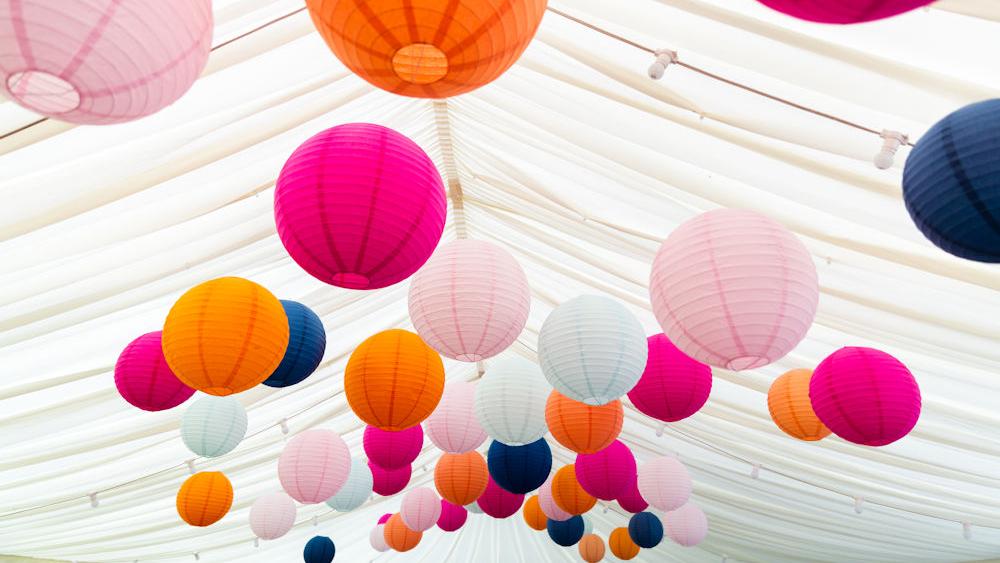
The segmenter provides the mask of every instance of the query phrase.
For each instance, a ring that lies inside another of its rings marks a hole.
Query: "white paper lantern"
[[[441,499],[428,487],[419,487],[411,490],[404,496],[400,511],[400,516],[407,528],[419,532],[426,531],[435,525],[441,513]]]
[[[539,334],[538,347],[539,363],[550,384],[568,398],[591,405],[602,405],[619,398],[635,386],[645,369],[648,351],[647,341],[642,325],[621,303],[603,296],[583,295],[565,302],[552,311],[544,323]]]
[[[385,552],[389,550],[389,547],[384,538],[384,524],[378,524],[370,531],[370,543],[373,549],[374,549],[378,552]]]
[[[297,510],[295,503],[288,495],[282,492],[273,492],[258,498],[251,507],[249,515],[250,527],[254,534],[261,539],[268,540],[278,539],[286,534],[294,526]]]
[[[367,463],[354,457],[351,461],[350,470],[347,481],[335,495],[325,502],[329,507],[339,512],[349,512],[361,506],[373,493],[373,475]]]
[[[487,435],[477,420],[475,412],[475,385],[469,382],[453,380],[446,383],[440,403],[425,422],[425,432],[435,446],[447,453],[465,453],[479,447],[485,440]]]
[[[682,507],[667,514],[663,520],[666,534],[675,542],[686,547],[692,547],[702,543],[708,532],[708,519],[702,510],[692,502],[688,502]]]
[[[189,405],[183,415],[181,425],[181,436],[186,446],[197,455],[208,457],[217,457],[232,451],[244,438],[248,424],[246,412],[239,400],[233,396],[203,396]]]
[[[688,502],[693,488],[692,481],[686,468],[676,457],[662,456],[650,460],[641,465],[638,471],[637,483],[638,489],[643,499],[655,508],[665,512],[676,510]]]
[[[475,397],[476,416],[480,424],[490,437],[507,445],[518,446],[532,443],[543,437],[548,431],[545,416],[546,401],[551,389],[536,364],[517,356],[507,356],[497,361],[488,368],[486,373],[476,386]]]

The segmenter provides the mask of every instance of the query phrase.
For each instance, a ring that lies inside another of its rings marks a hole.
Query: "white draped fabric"
[[[450,210],[446,240],[461,234],[503,245],[524,265],[534,295],[528,327],[510,352],[533,358],[540,324],[556,304],[583,293],[602,293],[627,303],[650,333],[657,331],[646,289],[650,263],[660,241],[682,221],[713,207],[757,209],[796,232],[816,260],[822,293],[816,323],[795,352],[772,366],[739,374],[716,369],[711,399],[700,413],[657,434],[659,425],[629,407],[623,436],[640,460],[675,451],[689,468],[712,531],[697,549],[664,543],[639,555],[638,561],[964,561],[1000,557],[1000,268],[953,259],[927,243],[909,221],[899,193],[904,147],[891,171],[876,171],[870,160],[882,144],[878,136],[811,115],[675,66],[658,82],[645,76],[652,56],[549,12],[523,60],[495,84],[440,104],[377,92],[338,63],[301,12],[216,50],[204,75],[181,101],[148,119],[111,127],[77,127],[46,120],[0,142],[0,554],[70,561],[171,561],[268,562],[300,560],[303,544],[315,533],[331,536],[341,561],[579,561],[575,548],[562,549],[515,517],[501,522],[479,514],[454,535],[432,529],[411,553],[379,555],[369,547],[368,532],[382,513],[398,511],[400,497],[379,498],[346,515],[321,505],[300,507],[297,526],[284,538],[254,546],[247,516],[254,498],[279,488],[275,463],[285,441],[277,422],[286,417],[292,433],[317,425],[340,432],[360,457],[362,427],[345,402],[341,374],[350,350],[375,331],[408,325],[405,284],[364,293],[325,286],[301,271],[285,253],[275,233],[272,209],[273,182],[285,158],[304,138],[338,123],[369,120],[395,128],[416,140],[463,191],[462,210]],[[890,20],[852,27],[825,27],[791,20],[747,0],[552,0],[552,6],[654,48],[673,48],[690,64],[870,127],[902,131],[916,138],[939,118],[966,103],[1000,95],[997,49],[1000,9],[994,0],[949,0]],[[195,466],[227,473],[236,488],[233,510],[206,530],[186,526],[175,513],[174,495],[188,473],[178,410],[150,414],[130,407],[115,392],[111,368],[124,345],[140,333],[159,329],[170,305],[187,287],[224,274],[245,276],[316,310],[328,331],[327,355],[317,375],[288,389],[256,388],[239,396],[249,413],[248,439],[228,455]],[[819,443],[800,443],[782,434],[768,418],[765,396],[771,380],[787,369],[812,366],[842,345],[876,346],[898,357],[914,371],[923,392],[924,413],[910,437],[884,448],[864,448],[832,437]],[[216,45],[302,7],[300,0],[216,0]],[[0,134],[38,119],[8,101],[0,104]],[[628,520],[612,502],[612,511],[593,510],[595,529],[603,538]],[[429,484],[437,450],[428,442],[415,467],[412,485]],[[474,379],[476,366],[448,361],[448,378]],[[570,453],[551,441],[559,464],[571,462]],[[86,495],[112,487],[93,509]],[[971,523],[972,540],[963,539],[962,521]],[[861,514],[854,513],[854,497],[864,497]]]

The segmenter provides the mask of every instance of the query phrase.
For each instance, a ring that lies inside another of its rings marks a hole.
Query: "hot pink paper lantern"
[[[687,547],[692,547],[702,543],[708,532],[708,519],[702,510],[692,502],[688,502],[683,506],[669,513],[662,519],[666,533],[675,543]]]
[[[167,364],[162,351],[161,331],[144,334],[127,345],[120,355],[116,363],[114,373],[115,385],[120,395],[129,403],[138,408],[148,411],[159,411],[169,409],[182,404],[196,391],[182,383],[173,373]]]
[[[537,490],[540,508],[547,518],[557,521],[565,521],[573,517],[573,515],[560,508],[553,498],[551,488],[553,476],[550,476],[542,486]]]
[[[615,440],[608,447],[593,454],[578,454],[574,466],[577,480],[582,488],[591,495],[603,500],[613,500],[626,493],[628,488],[635,480],[637,476],[637,468],[635,459],[630,449],[619,440]]]
[[[363,435],[363,448],[371,462],[385,469],[395,469],[412,464],[421,451],[423,443],[423,430],[419,424],[407,429],[395,432],[383,430],[372,426],[367,426]]]
[[[67,122],[98,125],[125,122],[149,115],[173,103],[191,87],[205,66],[211,47],[213,20],[210,0],[130,0],[126,2],[106,0],[2,0],[0,4],[0,92],[29,110]]]
[[[454,505],[444,500],[440,501],[441,510],[440,515],[437,521],[437,526],[442,530],[446,532],[454,532],[461,528],[467,520],[468,512],[464,507]]]
[[[353,123],[334,127],[318,133],[296,149],[281,170],[275,188],[274,213],[279,237],[293,260],[314,277],[329,284],[350,289],[374,289],[389,286],[409,277],[427,261],[441,237],[446,217],[445,191],[440,175],[426,153],[410,139],[390,129],[375,124]]]
[[[391,512],[386,514],[382,515],[377,522],[377,524],[383,524],[387,522],[391,517],[392,516]]]
[[[522,331],[527,321],[530,304],[530,291],[525,273],[513,256],[503,248],[489,242],[473,240],[456,240],[442,246],[413,277],[409,292],[409,314],[417,333],[433,348],[445,356],[465,362],[476,362],[495,356],[507,348]]]
[[[633,514],[645,511],[649,505],[647,501],[642,496],[638,488],[637,478],[632,481],[623,494],[619,496],[616,500],[621,508],[626,511]]]
[[[676,457],[662,456],[646,461],[638,470],[637,486],[642,498],[655,508],[665,512],[676,510],[688,502],[693,488],[692,480],[686,468]]]
[[[285,492],[274,492],[258,498],[251,507],[249,515],[250,527],[254,534],[261,539],[268,540],[278,539],[286,534],[294,526],[297,510],[295,503]]]
[[[421,487],[409,490],[404,497],[401,505],[400,514],[404,524],[411,530],[421,532],[428,530],[436,524],[441,513],[441,500],[434,491],[426,487]]]
[[[300,433],[288,441],[279,459],[278,466],[278,476],[284,490],[294,499],[304,504],[322,503],[337,493],[347,480],[350,471],[351,461],[349,449],[343,439],[333,431],[322,429],[311,429]]]
[[[501,519],[506,518],[516,513],[520,508],[523,503],[525,495],[512,493],[497,485],[494,480],[490,476],[487,487],[483,494],[476,501],[478,505],[484,513],[494,518]]]
[[[373,476],[373,492],[382,496],[391,496],[403,490],[409,482],[412,474],[412,466],[409,465],[394,469],[385,469],[369,461],[368,464]]]
[[[445,385],[442,397],[437,407],[426,420],[426,429],[427,435],[435,446],[447,453],[465,453],[479,447],[485,440],[487,435],[479,423],[475,413],[475,386],[471,383],[460,381],[448,381]]]
[[[701,409],[709,397],[712,385],[712,373],[710,367],[687,356],[673,345],[665,335],[658,334],[648,337],[648,356],[645,369],[638,383],[628,394],[629,398],[639,411],[653,418],[667,422],[674,422],[687,418]]]
[[[762,4],[788,15],[805,20],[824,23],[845,24],[857,23],[876,20],[893,16],[931,4],[935,0],[757,0]]]
[[[805,336],[814,319],[819,296],[817,273],[810,254],[795,235],[773,220],[752,211],[733,209],[717,209],[697,216],[676,228],[661,246],[652,265],[650,292],[653,310],[668,339],[688,356],[700,362],[737,371],[757,368],[778,360],[792,350]]]
[[[844,347],[830,355],[817,366],[810,381],[809,394],[813,409],[821,421],[833,432],[847,441],[868,446],[883,446],[899,440],[910,432],[919,418],[921,409],[921,395],[917,382],[905,365],[891,355],[871,348],[859,347]]]

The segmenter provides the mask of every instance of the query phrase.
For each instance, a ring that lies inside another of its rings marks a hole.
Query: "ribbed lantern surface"
[[[797,18],[816,22],[838,24],[850,24],[870,21],[890,17],[930,4],[935,0],[757,0],[763,4],[776,10]]]
[[[547,432],[545,417],[545,401],[551,390],[536,364],[516,356],[508,355],[489,366],[486,373],[476,385],[475,406],[477,420],[490,437],[505,444],[516,446],[529,444],[543,437]]]
[[[540,439],[532,443],[521,446],[510,446],[494,440],[489,447],[487,458],[489,473],[493,480],[505,490],[518,494],[526,494],[536,489],[544,483],[550,474],[552,462],[552,452],[545,439]]]
[[[621,441],[615,440],[606,448],[591,454],[578,454],[574,465],[577,479],[583,489],[589,494],[603,500],[614,500],[626,493],[637,477],[637,465],[631,450]]]
[[[573,400],[553,390],[546,401],[545,416],[549,428],[554,438],[565,447],[577,453],[594,453],[607,447],[619,436],[622,427],[624,412],[620,401],[614,401],[598,406],[593,406]]]
[[[386,544],[384,529],[386,524],[382,523],[374,527],[371,531],[369,535],[370,544],[375,551],[381,553],[389,550],[390,549],[387,543]]]
[[[335,556],[336,551],[334,542],[328,537],[324,536],[313,536],[306,544],[303,550],[303,557],[304,563],[332,563]]]
[[[547,522],[547,531],[550,538],[555,544],[565,547],[573,546],[583,537],[584,531],[584,524],[581,516],[576,515],[564,520],[557,520],[549,519]]]
[[[409,465],[395,469],[385,469],[378,466],[369,461],[368,465],[373,477],[373,492],[382,496],[391,496],[403,490],[410,481],[412,474],[412,466]]]
[[[552,497],[558,507],[570,514],[576,515],[583,514],[591,509],[596,503],[596,498],[585,490],[578,481],[574,463],[562,467],[555,474],[551,482]]]
[[[397,432],[382,430],[372,426],[366,426],[363,436],[363,448],[370,461],[386,469],[394,469],[412,464],[421,451],[423,443],[423,431],[419,424]]]
[[[288,300],[280,300],[287,317],[290,331],[289,342],[285,353],[280,363],[273,373],[262,383],[267,386],[279,388],[297,384],[309,377],[317,368],[322,360],[325,351],[326,337],[323,325],[317,314],[303,304]]]
[[[638,488],[638,479],[636,474],[636,478],[632,480],[625,490],[616,500],[621,508],[626,511],[633,514],[644,511],[648,508],[649,504],[642,496]]]
[[[181,423],[181,436],[186,446],[197,455],[208,457],[218,457],[235,449],[245,436],[248,424],[246,411],[238,399],[232,396],[223,397],[205,396],[195,401],[185,410]]]
[[[187,478],[180,488],[176,497],[176,506],[179,516],[187,523],[192,526],[201,527],[209,526],[222,518],[228,513],[233,501],[233,491],[231,483],[222,472],[199,472]]]
[[[655,547],[662,541],[664,533],[662,522],[656,515],[650,512],[641,512],[631,516],[628,526],[629,535],[633,542],[643,548],[649,549]]]
[[[692,359],[682,352],[662,333],[648,337],[648,356],[645,369],[639,381],[628,393],[628,397],[639,411],[649,416],[665,422],[675,422],[686,418],[699,411],[709,398],[712,385],[712,369],[707,365]]]
[[[479,423],[475,413],[475,385],[469,382],[453,380],[446,383],[441,399],[436,409],[426,420],[425,424],[427,437],[442,451],[450,453],[464,453],[479,447],[488,436]]]
[[[830,434],[830,430],[822,423],[813,410],[809,394],[809,388],[813,370],[796,369],[787,372],[775,379],[768,391],[768,408],[772,419],[783,432],[800,440],[809,441],[821,440]]]
[[[142,335],[128,344],[119,356],[114,369],[115,384],[120,395],[129,403],[138,408],[148,411],[157,411],[169,409],[182,404],[196,391],[181,382],[172,372],[163,355],[160,330]]]
[[[435,487],[442,498],[456,505],[463,506],[472,503],[480,497],[487,487],[490,477],[487,463],[478,451],[470,451],[462,454],[442,454],[436,464],[434,474]]]
[[[432,489],[424,487],[409,490],[404,497],[401,505],[400,516],[407,527],[413,530],[421,532],[428,530],[436,524],[441,512],[441,500]]]
[[[331,430],[319,429],[311,429],[300,433],[288,441],[278,461],[278,476],[284,490],[294,499],[304,504],[314,504],[324,502],[339,491],[347,480],[351,469],[351,458],[347,445],[341,437]]]
[[[656,509],[663,511],[670,511],[681,507],[689,500],[693,487],[692,481],[686,468],[676,457],[662,456],[645,461],[638,470],[637,485],[643,499]]]
[[[367,463],[357,458],[352,458],[350,469],[347,480],[337,493],[325,501],[329,507],[339,512],[348,512],[359,507],[367,501],[373,492],[373,475]]]
[[[702,543],[708,532],[708,521],[703,511],[696,505],[690,502],[682,507],[667,514],[664,518],[664,526],[666,534],[677,544],[687,547],[692,547]]]
[[[619,559],[624,560],[630,560],[636,557],[640,551],[640,547],[633,541],[629,535],[629,531],[627,527],[620,527],[614,529],[609,536],[608,545],[613,555]]]
[[[578,551],[583,561],[590,563],[596,563],[602,560],[605,555],[605,546],[603,540],[598,536],[589,532],[582,537],[578,544]]]
[[[524,499],[524,495],[512,493],[502,488],[491,477],[486,488],[486,489],[476,502],[484,513],[494,518],[501,519],[506,518],[516,513],[522,506]]]
[[[546,482],[538,489],[539,507],[549,520],[564,521],[572,517],[573,515],[559,507],[554,498],[553,499],[552,484],[555,475],[550,475]]]
[[[457,506],[442,499],[440,502],[441,511],[436,524],[442,531],[449,532],[453,532],[459,530],[465,523],[468,517],[468,511],[462,506]]]
[[[400,514],[396,513],[384,525],[383,533],[385,541],[388,547],[398,552],[405,552],[410,550],[417,546],[422,538],[422,532],[412,530],[406,526],[402,519]]]
[[[548,519],[540,507],[538,495],[533,495],[525,501],[522,511],[522,515],[527,525],[532,529],[536,531],[545,531]]]
[[[255,501],[250,510],[249,519],[251,530],[257,537],[267,540],[277,539],[285,535],[294,526],[297,509],[294,501],[285,492],[273,492],[260,497]]]

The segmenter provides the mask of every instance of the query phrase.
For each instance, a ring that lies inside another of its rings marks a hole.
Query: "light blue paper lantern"
[[[373,475],[367,463],[356,458],[352,458],[350,471],[347,481],[335,495],[325,502],[329,507],[339,512],[349,512],[361,506],[373,494]]]
[[[593,523],[591,519],[586,515],[582,515],[584,526],[584,534],[585,536],[593,533]]]
[[[463,507],[470,513],[479,514],[483,514],[483,510],[479,507],[477,502],[473,502]]]
[[[239,400],[232,396],[205,396],[192,403],[183,414],[181,425],[181,435],[186,446],[195,454],[206,457],[217,457],[232,451],[244,438],[248,425],[247,414]]]

